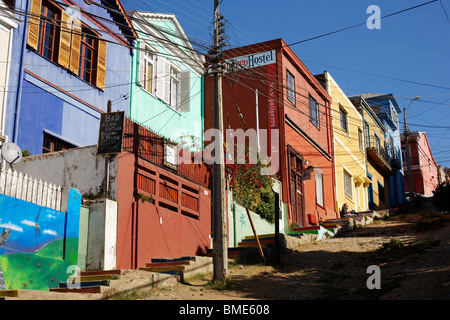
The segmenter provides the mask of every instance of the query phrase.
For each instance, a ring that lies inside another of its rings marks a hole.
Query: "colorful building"
[[[430,148],[427,137],[425,132],[415,131],[417,132],[410,132],[408,138],[412,165],[411,167],[414,193],[417,193],[428,196],[432,196],[434,191],[439,183],[438,171],[438,167],[435,161]],[[406,192],[410,192],[409,187],[409,178],[406,145],[404,134],[401,135],[402,142],[402,150],[405,178]]]
[[[248,134],[255,133],[257,138],[251,148],[258,148],[261,158],[271,157],[271,164],[281,185],[282,213],[286,229],[292,224],[306,226],[337,217],[334,189],[335,183],[333,149],[333,134],[331,122],[331,97],[314,76],[282,39],[279,39],[224,51],[225,67],[222,89],[223,95],[223,110],[224,128],[233,130],[242,129]],[[205,130],[213,128],[213,82],[211,74],[205,77]]]
[[[28,150],[32,155],[61,150],[79,146],[97,144],[100,114],[106,111],[109,103],[113,111],[121,110],[128,111],[129,106],[127,100],[129,92],[131,53],[129,46],[134,44],[135,34],[128,19],[116,12],[125,13],[119,1],[105,0],[101,5],[95,2],[76,0],[68,0],[64,2],[45,0],[18,0],[13,4],[17,17],[23,21],[14,32],[11,65],[9,83],[12,94],[8,95],[5,123],[5,132],[11,141]],[[20,12],[30,12],[29,16],[20,14]]]
[[[21,163],[15,165],[18,171],[40,179],[44,178],[50,183],[63,185],[68,182],[79,190],[84,200],[84,204],[89,207],[86,264],[86,270],[111,269],[133,269],[144,267],[155,258],[178,258],[188,256],[205,255],[207,250],[211,248],[211,203],[210,176],[208,168],[203,164],[190,165],[181,163],[175,167],[167,162],[167,156],[163,151],[167,140],[128,119],[125,119],[122,152],[105,157],[97,152],[97,145],[76,148],[50,154],[25,157]],[[107,198],[106,208],[93,210],[93,204],[105,202]]]
[[[139,38],[133,56],[131,69],[130,118],[151,129],[166,138],[176,142],[184,142],[190,145],[193,149],[200,150],[202,146],[203,122],[203,65],[176,18],[174,14],[166,14],[132,11],[133,24],[138,31]]]
[[[386,129],[386,135],[384,147],[386,152],[386,159],[391,166],[392,170],[392,173],[389,177],[389,199],[390,207],[394,208],[401,204],[406,203],[405,188],[405,180],[403,172],[403,166],[401,154],[401,142],[400,135],[401,129],[398,120],[401,110],[394,97],[392,94],[364,94],[361,95],[374,111],[383,124]]]
[[[5,133],[4,125],[5,127],[6,104],[9,91],[8,86],[11,61],[13,30],[18,27],[19,21],[9,10],[6,4],[1,0],[0,1],[0,42],[2,46],[0,50],[0,88],[4,88],[0,92],[0,144],[9,140]]]
[[[316,76],[323,85],[332,98],[332,118],[334,142],[335,172],[336,189],[335,187],[337,208],[340,211],[346,202],[350,211],[354,210],[359,212],[368,210],[367,188],[371,182],[367,176],[367,166],[366,151],[364,145],[364,130],[362,114],[356,108],[341,89],[329,72],[325,71],[324,74]]]
[[[350,100],[361,114],[363,122],[363,141],[367,159],[367,177],[371,182],[368,186],[368,205],[370,210],[388,209],[390,207],[389,202],[389,177],[392,173],[392,169],[386,157],[386,151],[384,147],[385,143],[386,129],[380,120],[364,98],[360,96],[349,97]]]

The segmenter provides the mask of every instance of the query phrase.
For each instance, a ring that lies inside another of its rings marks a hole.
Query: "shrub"
[[[450,184],[446,182],[439,184],[437,187],[433,192],[434,197],[433,198],[433,202],[437,209],[443,211],[450,210]]]
[[[391,239],[389,242],[385,243],[382,244],[382,249],[389,251],[397,250],[403,248],[403,243],[400,241],[396,239]]]

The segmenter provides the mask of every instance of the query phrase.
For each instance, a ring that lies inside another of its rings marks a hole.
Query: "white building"
[[[5,134],[4,128],[5,122],[6,100],[8,94],[14,94],[13,90],[8,85],[11,57],[11,51],[13,36],[13,30],[18,27],[19,22],[7,5],[1,0],[0,1],[0,76],[0,144],[7,142],[8,138]]]

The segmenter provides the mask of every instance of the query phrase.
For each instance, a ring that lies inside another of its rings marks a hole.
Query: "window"
[[[359,127],[358,130],[358,135],[359,147],[361,151],[364,151],[364,147],[363,134],[362,130]]]
[[[295,106],[296,102],[295,83],[295,79],[293,75],[288,71],[287,72],[287,96],[289,101],[292,102]]]
[[[384,187],[379,181],[378,183],[378,193],[379,199],[380,201],[385,202],[385,192]]]
[[[173,67],[171,67],[170,74],[170,106],[175,110],[180,112],[180,72]]]
[[[54,152],[75,148],[76,146],[70,143],[45,132],[44,133],[44,137],[43,148],[42,153],[49,153]]]
[[[315,99],[310,96],[309,97],[309,111],[310,121],[318,128],[320,128],[319,111],[319,105],[316,101]]]
[[[397,128],[398,126],[398,116],[396,112],[392,106],[391,107],[391,112],[392,120],[394,123]]]
[[[339,106],[340,121],[340,125],[343,130],[348,133],[348,126],[347,113],[343,108],[342,106]]]
[[[316,193],[316,203],[320,205],[320,206],[324,206],[323,187],[323,176],[322,172],[316,169],[315,174]]]
[[[77,76],[102,90],[105,90],[106,60],[106,42],[98,39],[99,35],[93,31],[88,27],[83,25],[81,21],[71,16],[61,7],[48,0],[31,0],[27,39],[27,45],[33,49],[40,55],[58,64]]]
[[[352,176],[344,170],[343,175],[344,173],[344,193],[346,197],[352,200],[353,199],[352,194]]]
[[[54,7],[47,3],[43,3],[41,7],[41,17],[39,27],[39,36],[37,50],[39,54],[48,59],[52,61],[56,62],[57,58],[58,37],[57,30],[56,21],[59,20],[58,10]]]
[[[152,93],[154,89],[153,88],[154,68],[154,54],[146,50],[144,53],[144,63],[143,78],[144,76],[143,83],[143,88],[147,91],[151,93]]]
[[[365,145],[367,148],[370,147],[370,129],[369,125],[367,121],[364,121],[364,134],[365,138],[364,141]]]
[[[83,28],[81,36],[80,54],[79,63],[79,71],[78,76],[82,79],[90,83],[95,85],[96,78],[95,77],[96,64],[97,46],[97,41],[90,32],[88,28]]]
[[[144,42],[140,43],[138,74],[138,84],[145,90],[163,101],[167,106],[180,113],[190,111],[191,89],[191,71],[187,70],[182,71],[181,64],[172,61],[158,54],[158,52]]]
[[[376,150],[380,155],[381,153],[381,146],[380,139],[376,133],[374,133],[374,146]]]

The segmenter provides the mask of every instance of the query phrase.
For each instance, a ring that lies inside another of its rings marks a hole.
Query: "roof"
[[[368,93],[364,93],[366,94],[356,95],[365,99],[367,102],[374,101],[389,100],[392,104],[398,113],[401,113],[401,110],[393,94],[388,94]]]
[[[137,38],[137,34],[132,25],[130,17],[127,14],[123,6],[119,0],[102,0],[102,2],[106,2],[113,9],[107,9],[110,13],[114,20],[118,22],[118,26],[126,37],[131,41]]]

